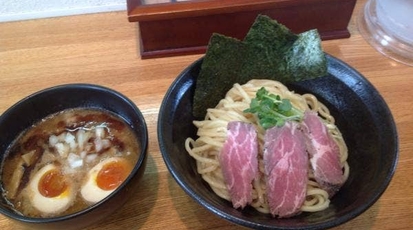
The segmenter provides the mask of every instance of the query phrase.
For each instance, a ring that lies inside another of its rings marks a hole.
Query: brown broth
[[[103,160],[114,156],[118,156],[127,159],[133,167],[136,163],[140,152],[140,147],[134,134],[129,125],[115,115],[105,111],[94,109],[70,109],[52,115],[44,119],[24,132],[18,137],[7,151],[2,166],[3,196],[12,204],[12,208],[23,215],[32,217],[53,216],[60,216],[76,212],[86,208],[91,204],[84,201],[79,191],[89,170],[98,163]],[[35,174],[40,168],[50,163],[53,163],[60,166],[65,169],[65,173],[69,174],[74,187],[77,188],[75,198],[72,205],[65,211],[56,215],[44,214],[40,212],[31,205],[29,195],[26,188]],[[61,142],[68,132],[77,138],[76,134],[81,130],[89,134],[87,141],[80,147],[80,138],[76,139],[77,147],[77,151],[75,154],[81,155],[81,152],[87,152],[83,156],[93,156],[92,160],[88,160],[84,157],[82,166],[73,168],[67,159],[67,155],[58,151],[57,145],[49,142],[55,137]],[[13,187],[12,176],[19,167],[24,169],[17,191],[13,196],[9,190]],[[105,142],[111,144],[98,149],[96,139],[109,140]],[[96,133],[97,127],[104,130],[104,139],[98,136],[94,136],[90,133]],[[29,156],[29,161],[22,161],[22,157],[25,153]]]

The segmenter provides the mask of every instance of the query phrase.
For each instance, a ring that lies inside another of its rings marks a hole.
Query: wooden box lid
[[[140,51],[142,59],[149,58],[201,53],[205,52],[209,39],[214,32],[242,40],[251,26],[258,14],[264,14],[278,21],[297,33],[316,28],[319,32],[323,40],[351,37],[347,27],[357,0],[185,0],[127,0],[128,20],[139,24],[140,42]]]

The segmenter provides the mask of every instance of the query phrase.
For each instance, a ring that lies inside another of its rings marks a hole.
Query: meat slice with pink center
[[[308,177],[308,155],[306,151],[305,139],[303,134],[299,127],[299,123],[293,122],[286,122],[284,126],[280,127],[276,126],[271,128],[266,131],[264,139],[264,163],[267,185],[267,195],[270,211],[273,216],[277,216],[281,218],[290,217],[299,214],[302,206],[305,200]]]
[[[231,200],[234,208],[243,208],[248,204],[252,202],[252,183],[258,174],[258,161],[257,157],[258,153],[258,145],[257,132],[252,124],[236,121],[228,122],[227,131],[227,137],[219,157],[220,162],[224,178],[231,197]]]
[[[310,111],[306,111],[304,115],[302,126],[307,140],[307,149],[309,153],[311,166],[314,172],[314,176],[317,182],[320,184],[321,188],[328,192],[330,197],[334,195],[340,188],[344,182],[343,170],[340,161],[340,149],[333,137],[328,131],[327,127],[321,120],[315,112]]]

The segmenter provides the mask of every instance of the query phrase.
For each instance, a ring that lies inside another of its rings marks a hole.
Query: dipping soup
[[[14,210],[23,215],[33,217],[52,217],[65,215],[79,211],[102,200],[119,187],[129,175],[137,161],[140,152],[140,148],[135,135],[129,125],[116,115],[103,110],[78,108],[67,110],[48,116],[21,134],[7,150],[2,166],[2,195],[7,199]]]

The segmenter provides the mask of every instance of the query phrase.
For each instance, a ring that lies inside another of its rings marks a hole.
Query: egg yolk
[[[67,185],[64,178],[63,174],[58,170],[56,168],[45,173],[41,178],[39,182],[38,189],[42,196],[51,198],[52,197],[56,197],[62,194],[67,189]]]
[[[103,190],[112,190],[116,188],[124,181],[131,171],[131,166],[125,161],[113,161],[104,165],[97,175],[96,182],[99,188]]]

